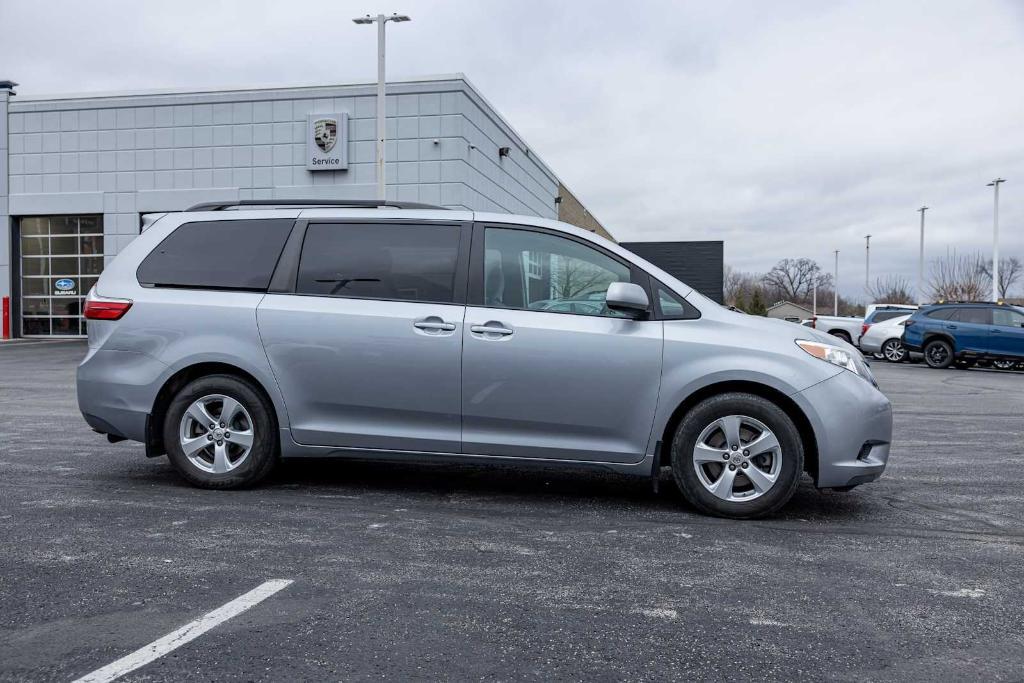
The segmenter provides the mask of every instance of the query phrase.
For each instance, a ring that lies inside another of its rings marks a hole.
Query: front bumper
[[[888,460],[892,436],[892,411],[890,401],[870,383],[848,371],[844,371],[832,377],[792,396],[810,420],[817,441],[818,464],[815,482],[818,488],[845,488],[876,480],[884,471]]]

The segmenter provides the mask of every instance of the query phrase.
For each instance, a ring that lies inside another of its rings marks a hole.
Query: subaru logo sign
[[[56,289],[63,291],[71,290],[75,288],[75,283],[72,279],[58,279],[55,284]]]

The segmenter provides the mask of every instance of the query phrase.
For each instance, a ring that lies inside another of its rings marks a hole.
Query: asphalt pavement
[[[293,583],[122,678],[126,681],[311,680],[1024,680],[1024,374],[873,364],[881,386],[894,402],[896,429],[889,469],[881,480],[846,493],[819,492],[805,481],[784,511],[765,521],[737,522],[701,516],[684,503],[665,473],[659,495],[652,494],[648,482],[590,472],[568,473],[493,468],[310,461],[286,462],[266,485],[247,491],[217,492],[192,489],[176,476],[165,459],[145,459],[140,444],[111,444],[85,427],[74,400],[74,367],[86,349],[81,342],[0,345],[0,680],[73,680],[130,654],[273,579]]]

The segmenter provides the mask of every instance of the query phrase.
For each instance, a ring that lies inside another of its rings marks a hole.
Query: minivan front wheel
[[[701,511],[719,516],[742,519],[762,516],[777,510],[792,497],[803,469],[803,448],[799,433],[791,418],[776,404],[760,396],[744,393],[727,393],[705,399],[688,413],[677,428],[672,443],[672,467],[674,478],[685,498]]]
[[[171,462],[175,469],[192,484],[205,488],[227,489],[251,485],[265,477],[277,461],[277,443],[272,408],[261,394],[245,380],[229,375],[213,375],[195,380],[187,385],[174,397],[167,412],[164,427],[164,442]]]

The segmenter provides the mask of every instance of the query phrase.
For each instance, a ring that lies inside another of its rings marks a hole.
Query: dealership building
[[[105,264],[141,232],[144,214],[181,210],[202,202],[232,202],[249,199],[331,200],[368,199],[376,197],[376,110],[375,83],[316,87],[24,97],[16,94],[16,83],[0,80],[0,294],[6,310],[4,331],[10,336],[80,336],[85,333],[81,302]],[[463,75],[389,82],[386,109],[387,198],[473,210],[514,213],[564,220],[609,237],[604,228]]]

